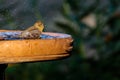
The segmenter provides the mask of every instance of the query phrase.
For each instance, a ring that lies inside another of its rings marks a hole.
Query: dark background
[[[44,31],[56,32],[60,32],[64,33],[71,34],[74,39],[73,49],[70,57],[62,60],[50,61],[45,62],[27,63],[13,64],[9,64],[9,66],[6,71],[6,80],[119,80],[120,70],[120,37],[120,1],[118,0],[0,0],[0,29],[25,29],[30,26],[34,24],[37,20],[39,20],[43,21],[45,25],[45,29]]]

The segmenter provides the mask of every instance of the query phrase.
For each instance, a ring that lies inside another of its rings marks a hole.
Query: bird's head
[[[34,27],[35,27],[41,32],[43,32],[44,26],[42,22],[41,21],[37,21],[34,25]]]

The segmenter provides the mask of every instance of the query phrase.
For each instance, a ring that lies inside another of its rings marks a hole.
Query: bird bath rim
[[[0,47],[0,64],[9,63],[13,63],[30,62],[40,61],[53,60],[60,59],[66,57],[68,57],[70,54],[70,52],[72,48],[71,42],[72,44],[73,40],[71,36],[67,34],[60,33],[46,32],[41,33],[44,35],[54,36],[50,38],[40,39],[26,39],[18,40],[20,39],[16,40],[1,40],[0,43],[1,44]],[[0,33],[12,32],[12,33],[16,32],[18,33],[22,31],[8,30],[0,30]]]

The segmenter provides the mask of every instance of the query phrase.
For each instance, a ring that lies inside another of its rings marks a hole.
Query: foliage
[[[26,26],[26,23],[31,25],[32,24],[35,22],[33,21],[40,20],[41,18],[40,12],[38,6],[39,5],[38,2],[40,0],[34,0],[36,1],[32,0],[27,0],[23,2],[24,1],[19,1],[15,0],[11,1],[11,2],[3,0],[0,0],[0,21],[1,19],[0,24],[0,28],[3,29],[24,29],[24,25],[26,28],[25,24]],[[33,23],[29,22],[32,21]]]
[[[120,28],[120,16],[119,9],[118,11],[120,1],[116,0],[103,1],[101,0],[96,0],[92,2],[85,0],[65,0],[62,11],[63,16],[66,18],[67,22],[56,22],[56,25],[60,28],[62,28],[65,32],[70,34],[73,36],[74,40],[74,49],[73,54],[75,53],[80,56],[81,61],[76,64],[77,67],[80,63],[80,65],[79,69],[76,69],[79,71],[83,74],[81,78],[80,75],[81,75],[79,72],[79,79],[86,80],[107,80],[105,79],[114,80],[118,80],[119,78],[116,74],[120,73],[119,72],[119,69],[117,72],[116,67],[118,70],[119,64],[119,60],[120,56],[119,54],[120,50],[120,46],[119,43],[120,43],[119,39],[120,32],[119,34]],[[95,26],[88,25],[82,20],[91,14],[93,14],[96,21],[95,22]],[[91,50],[94,50],[92,55],[90,53]],[[77,30],[75,30],[75,27],[77,27]],[[80,68],[81,68],[83,69],[81,71]],[[85,67],[81,67],[82,66],[83,66]],[[72,74],[75,75],[77,74]]]

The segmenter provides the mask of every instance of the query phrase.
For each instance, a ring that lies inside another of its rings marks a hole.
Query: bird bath
[[[4,38],[4,40],[0,37],[0,80],[4,80],[4,74],[6,67],[7,69],[7,64],[11,63],[15,63],[30,62],[42,61],[53,60],[64,58],[69,56],[70,54],[71,48],[72,50],[72,45],[71,45],[73,41],[72,37],[71,36],[67,34],[57,33],[48,32],[44,32],[40,35],[41,39],[19,39],[15,37],[17,35],[21,33],[21,31],[7,30],[0,30],[0,36],[5,37]]]

